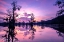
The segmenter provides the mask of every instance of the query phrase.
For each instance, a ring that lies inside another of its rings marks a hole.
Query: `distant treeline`
[[[64,15],[60,15],[62,16],[59,16],[50,20],[46,21],[37,22],[31,23],[27,23],[23,22],[15,23],[15,25],[31,25],[32,24],[37,25],[48,24],[64,24]],[[8,26],[8,23],[4,22],[2,23],[0,23],[0,26]]]
[[[43,22],[42,20],[42,23],[49,24],[64,24],[64,15],[60,15],[62,16],[59,16],[50,20],[46,21]]]

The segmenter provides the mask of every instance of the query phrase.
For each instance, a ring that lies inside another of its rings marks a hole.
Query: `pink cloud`
[[[2,0],[0,0],[0,10],[6,12],[7,8],[5,6],[10,5],[10,4]],[[4,5],[5,5],[5,6]]]
[[[6,8],[2,5],[0,5],[0,10],[4,12],[6,12],[7,8]]]
[[[2,0],[0,0],[0,3],[6,5],[11,5],[6,2]]]

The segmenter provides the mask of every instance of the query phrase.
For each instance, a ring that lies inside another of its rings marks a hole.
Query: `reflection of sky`
[[[44,29],[41,28],[41,26],[34,26],[34,29],[36,29],[36,33],[35,31],[33,36],[32,32],[33,31],[29,29],[31,28],[27,29],[26,29],[25,25],[23,29],[21,25],[21,27],[16,26],[15,31],[17,32],[16,37],[16,39],[17,37],[19,41],[22,42],[63,42],[63,38],[61,36],[57,36],[59,35],[55,32],[57,31],[49,27],[44,27]],[[0,42],[2,41],[3,42],[2,40],[3,40],[1,37],[2,34],[4,34],[4,31],[2,31],[6,29],[7,28],[0,27],[4,29],[3,30],[1,29],[0,34]],[[33,37],[34,37],[33,40],[28,38]],[[30,30],[30,31],[29,32],[29,30]],[[2,32],[3,33],[1,33],[1,32]]]
[[[18,4],[18,5],[22,6],[21,11],[20,9],[19,14],[22,14],[24,12],[30,13],[34,13],[36,21],[37,20],[43,20],[50,19],[54,17],[55,17],[56,11],[59,9],[55,6],[54,5],[56,1],[57,0],[17,0]],[[7,9],[11,8],[10,2],[11,4],[12,0],[0,0],[0,14],[2,14],[2,12],[6,12]]]

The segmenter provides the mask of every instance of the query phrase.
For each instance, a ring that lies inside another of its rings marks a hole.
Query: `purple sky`
[[[22,6],[21,10],[18,12],[21,16],[24,12],[27,12],[29,15],[30,13],[34,13],[35,16],[35,20],[40,21],[40,20],[48,20],[54,18],[56,16],[56,12],[57,12],[58,8],[57,6],[54,6],[54,4],[55,4],[56,0],[16,0],[18,5]],[[8,9],[11,8],[11,6],[10,3],[14,2],[12,0],[0,0],[0,15],[1,15],[1,17],[4,17],[5,16],[6,17],[5,14],[8,11],[6,11]],[[21,17],[22,17],[22,16]],[[1,19],[0,20],[1,20]]]

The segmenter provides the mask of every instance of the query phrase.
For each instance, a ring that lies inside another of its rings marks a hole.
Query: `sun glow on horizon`
[[[16,18],[18,19],[24,17],[31,18],[31,16],[27,16],[29,17],[25,16],[24,12],[25,13],[29,14],[33,13],[36,21],[38,21],[42,19],[37,19],[39,15],[40,16],[42,11],[39,10],[35,8],[23,8],[21,9],[19,10],[21,11],[15,11],[20,15]],[[44,15],[44,14],[43,13],[43,15]]]
[[[21,10],[19,11],[15,11],[18,13],[18,17],[16,18],[26,17],[25,15],[26,12],[26,15],[33,13],[32,12],[28,10],[29,11],[26,11],[22,10],[24,11]],[[26,18],[31,18],[31,16],[29,16]]]

